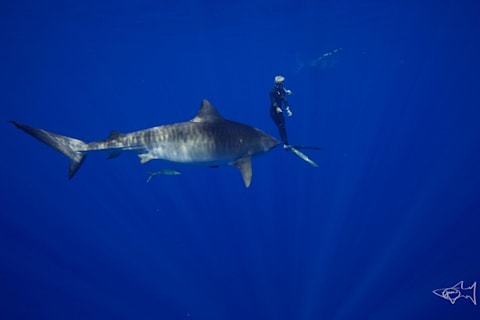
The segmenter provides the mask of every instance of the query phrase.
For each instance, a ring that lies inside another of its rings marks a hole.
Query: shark
[[[249,188],[252,178],[252,158],[267,153],[281,143],[272,136],[255,127],[226,119],[218,111],[208,100],[204,99],[196,116],[189,121],[162,125],[129,133],[121,133],[113,130],[106,139],[87,143],[81,140],[32,127],[16,121],[8,121],[18,128],[68,157],[70,162],[67,178],[72,179],[84,162],[89,152],[104,151],[109,152],[109,158],[114,158],[125,152],[133,152],[138,155],[142,164],[155,159],[165,160],[176,163],[191,164],[196,164],[214,167],[229,165],[236,167],[240,171],[245,187]]]
[[[296,74],[297,74],[304,69],[308,69],[317,70],[325,69],[330,67],[334,67],[337,63],[339,61],[332,60],[331,56],[341,51],[343,49],[341,48],[337,48],[337,49],[324,53],[318,57],[314,59],[310,60],[306,62],[302,60],[298,59],[297,60]]]

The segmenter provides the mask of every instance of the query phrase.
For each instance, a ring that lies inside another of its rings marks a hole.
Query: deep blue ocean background
[[[476,1],[315,1],[311,0],[241,1],[5,1],[0,3],[0,187],[0,319],[206,319],[480,319],[480,307],[463,297],[454,304],[431,293],[434,289],[450,287],[463,280],[467,286],[480,281],[479,231],[480,227],[480,4]],[[92,153],[72,181],[67,179],[68,159],[12,126],[8,119],[87,141],[106,139],[111,129],[124,132],[193,119],[203,98],[209,99],[226,118],[252,125],[278,137],[278,131],[269,116],[269,91],[277,74],[286,76],[285,86],[294,92],[289,99],[294,115],[286,120],[291,143],[322,146],[324,151],[306,151],[320,166],[316,169],[280,148],[253,160],[253,184],[246,190],[237,169],[230,167],[211,168],[154,161],[142,165],[134,153],[106,161],[107,153]],[[306,67],[296,73],[297,62],[312,60],[338,48],[342,50],[321,60],[317,68]],[[168,168],[184,172],[178,176],[156,176],[147,184],[147,172]]]

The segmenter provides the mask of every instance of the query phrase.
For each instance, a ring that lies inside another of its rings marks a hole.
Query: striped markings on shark
[[[18,128],[68,157],[70,161],[68,176],[70,180],[80,168],[89,153],[97,151],[105,151],[109,153],[109,159],[118,156],[124,152],[133,152],[138,155],[142,164],[154,159],[160,159],[177,163],[206,165],[212,167],[223,165],[230,165],[235,167],[240,171],[245,186],[250,187],[252,176],[251,161],[253,157],[264,154],[281,144],[277,139],[257,128],[241,123],[225,119],[208,100],[203,100],[196,116],[190,121],[164,125],[129,133],[112,132],[109,137],[103,140],[88,143],[81,140],[53,133],[45,130],[32,127],[16,121],[9,121]],[[306,156],[294,151],[296,155],[313,165]]]

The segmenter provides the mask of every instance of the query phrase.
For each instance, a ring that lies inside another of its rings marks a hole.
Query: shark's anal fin
[[[232,165],[239,169],[242,175],[243,180],[246,188],[250,187],[252,176],[251,158],[250,156],[238,160],[232,163],[231,165]]]
[[[110,152],[108,158],[108,159],[112,159],[117,157],[120,156],[121,152],[122,151],[116,151],[114,152]]]

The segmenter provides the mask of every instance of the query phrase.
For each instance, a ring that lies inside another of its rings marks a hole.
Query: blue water
[[[0,130],[2,154],[0,162],[0,319],[480,319],[480,307],[461,297],[454,304],[433,294],[432,290],[453,286],[462,279],[467,287],[480,279],[479,235],[480,225],[480,48],[478,37],[480,9],[477,1],[282,1],[186,1],[169,4],[152,1],[12,1],[0,3]],[[230,167],[211,168],[154,161],[141,165],[133,153],[106,161],[106,153],[91,154],[73,180],[67,180],[68,159],[8,124],[10,119],[87,141],[104,139],[112,129],[124,132],[193,119],[203,98],[209,99],[226,118],[250,124],[278,137],[278,131],[269,116],[269,91],[277,74],[286,76],[285,86],[294,92],[289,98],[294,115],[286,121],[291,143],[322,146],[324,151],[305,151],[320,165],[316,169],[280,148],[253,160],[253,184],[246,190],[237,169]],[[339,48],[343,49],[321,60],[317,68],[307,67],[296,73],[297,61],[310,61]],[[147,184],[147,172],[168,168],[184,172],[178,176],[156,176]]]

